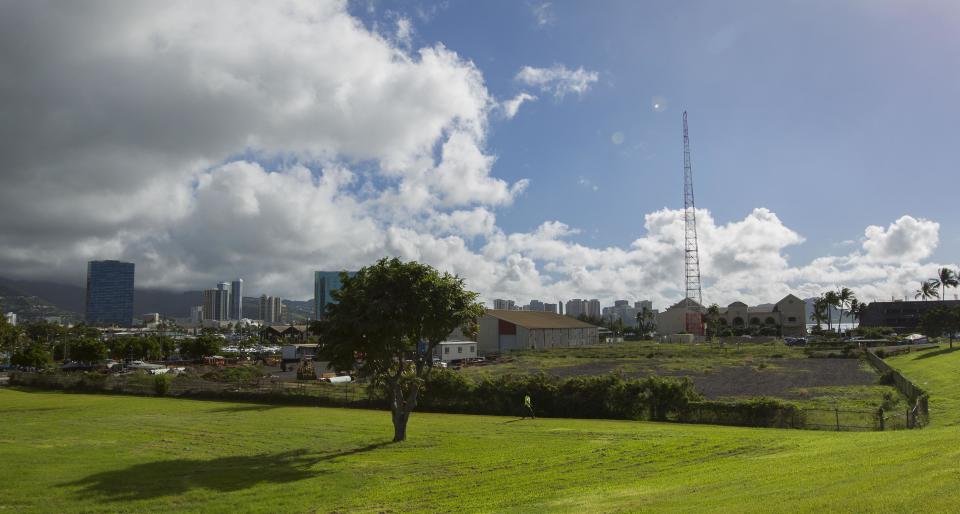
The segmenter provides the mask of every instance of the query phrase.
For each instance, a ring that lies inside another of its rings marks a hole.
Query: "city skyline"
[[[85,261],[108,258],[138,263],[138,286],[183,291],[227,277],[243,276],[249,289],[307,300],[312,270],[358,269],[386,256],[421,261],[461,276],[487,300],[500,297],[642,299],[669,305],[683,296],[681,113],[688,109],[696,183],[704,303],[759,302],[789,293],[806,298],[843,284],[868,301],[905,297],[942,265],[957,269],[960,229],[955,201],[918,201],[952,175],[951,130],[960,108],[952,98],[960,79],[948,42],[960,12],[943,7],[855,4],[701,6],[701,16],[690,20],[679,5],[614,2],[601,11],[586,5],[505,3],[483,7],[453,2],[424,17],[411,2],[297,4],[283,11],[265,3],[238,10],[221,3],[202,10],[160,6],[166,16],[131,6],[69,10],[55,4],[29,3],[5,10],[1,23],[10,78],[0,89],[10,135],[4,142],[0,266],[5,276],[78,283]],[[483,35],[496,28],[503,44],[491,45]],[[374,69],[384,81],[367,80]],[[246,44],[232,36],[243,29]]]

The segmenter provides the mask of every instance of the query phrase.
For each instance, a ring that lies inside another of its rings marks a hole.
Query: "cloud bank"
[[[0,218],[0,268],[5,275],[80,282],[85,260],[115,258],[136,261],[138,286],[196,290],[241,275],[250,291],[304,299],[311,295],[313,269],[354,269],[386,255],[418,260],[461,275],[487,299],[651,298],[661,307],[681,295],[683,211],[665,209],[645,215],[644,233],[628,247],[593,248],[577,242],[578,228],[547,219],[532,232],[507,233],[497,225],[497,210],[512,203],[536,182],[508,182],[495,176],[496,155],[485,143],[493,113],[501,109],[509,120],[532,95],[525,93],[504,102],[492,97],[476,64],[439,43],[415,50],[409,47],[415,30],[406,17],[385,35],[367,29],[348,13],[344,2],[211,2],[198,10],[194,2],[84,4],[9,3],[0,8],[0,132]],[[805,240],[766,209],[755,209],[740,220],[718,224],[705,209],[698,213],[706,301],[767,302],[792,292],[805,297],[840,283],[857,288],[866,299],[902,295],[939,265],[925,262],[938,244],[939,226],[933,221],[904,216],[885,227],[868,226],[856,251],[791,265],[787,250]],[[598,74],[558,66],[521,69],[516,81],[556,97],[588,91]]]

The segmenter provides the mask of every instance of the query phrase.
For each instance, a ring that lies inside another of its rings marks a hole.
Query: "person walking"
[[[523,418],[526,419],[528,412],[532,419],[535,419],[534,411],[533,411],[531,398],[529,394],[526,394],[524,398],[524,407]]]

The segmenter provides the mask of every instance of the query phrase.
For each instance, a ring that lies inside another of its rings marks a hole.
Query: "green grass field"
[[[957,487],[960,429],[952,425],[960,416],[953,378],[960,366],[960,351],[921,359],[906,356],[894,362],[931,390],[934,426],[916,431],[841,433],[632,422],[553,419],[519,420],[512,418],[414,413],[408,442],[390,445],[391,428],[387,412],[272,406],[187,400],[0,390],[0,512],[89,512],[192,511],[196,512],[497,511],[601,512],[606,511],[863,512],[954,511],[960,499]]]
[[[886,359],[889,364],[898,369],[913,382],[931,395],[930,408],[931,424],[935,426],[960,426],[960,344],[956,344],[953,350],[945,346],[941,349],[900,355]]]

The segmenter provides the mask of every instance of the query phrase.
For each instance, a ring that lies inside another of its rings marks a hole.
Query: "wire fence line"
[[[10,375],[10,384],[37,388],[99,393],[200,398],[280,404],[368,408],[384,409],[388,406],[384,400],[369,395],[368,384],[360,382],[335,384],[300,381],[296,382],[267,379],[234,382],[214,381],[185,376],[160,378],[144,374],[117,375],[73,374],[60,373],[46,374],[17,372]],[[912,428],[912,413],[877,410],[857,410],[834,408],[801,408],[781,409],[751,417],[735,404],[725,404],[718,402],[695,402],[673,421],[687,423],[839,431],[879,431]],[[445,411],[424,406],[422,410]]]
[[[865,354],[869,363],[875,367],[884,377],[889,377],[893,384],[909,401],[912,406],[906,415],[907,428],[919,428],[929,424],[929,396],[927,392],[916,385],[876,354],[874,349],[869,349]],[[932,346],[928,345],[919,349],[928,349]]]

